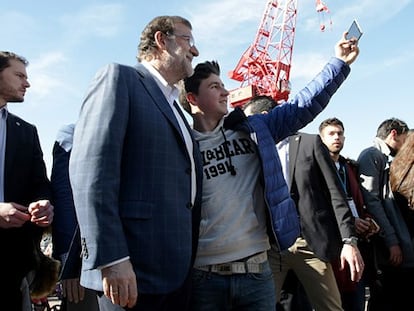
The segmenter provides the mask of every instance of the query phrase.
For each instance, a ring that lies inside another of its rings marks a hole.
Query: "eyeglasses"
[[[193,37],[194,36],[188,35],[177,34],[173,33],[174,34],[166,34],[169,36],[173,36],[181,38],[187,41],[191,49],[192,48],[195,46],[195,41]]]

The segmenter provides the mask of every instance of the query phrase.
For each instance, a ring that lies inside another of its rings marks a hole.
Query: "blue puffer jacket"
[[[253,140],[257,143],[262,165],[265,189],[265,196],[270,213],[273,232],[280,250],[284,250],[291,246],[300,234],[300,224],[294,201],[291,199],[288,187],[284,179],[280,161],[274,144],[295,133],[313,120],[327,105],[332,96],[350,73],[350,67],[344,62],[337,58],[332,58],[319,74],[303,89],[289,101],[277,106],[268,114],[259,114],[248,117],[238,108],[231,112],[225,120],[224,127],[248,132]]]

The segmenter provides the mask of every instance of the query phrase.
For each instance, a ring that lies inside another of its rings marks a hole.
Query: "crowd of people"
[[[82,103],[77,122],[61,126],[53,148],[53,164],[49,180],[36,127],[8,111],[8,103],[23,102],[29,84],[26,70],[27,60],[12,52],[0,51],[0,242],[11,251],[0,256],[0,264],[7,268],[2,277],[0,296],[3,306],[12,311],[30,311],[34,283],[38,283],[44,263],[39,255],[40,243],[45,233],[52,234],[52,255],[60,264],[58,279],[61,286],[65,310],[137,311],[290,310],[357,311],[365,309],[365,288],[371,289],[368,310],[403,310],[411,303],[408,282],[414,275],[414,227],[413,186],[406,182],[413,164],[414,137],[404,120],[390,118],[380,123],[373,145],[361,151],[358,159],[348,159],[341,155],[345,140],[345,125],[336,117],[323,120],[317,134],[299,131],[323,111],[350,73],[350,66],[360,54],[356,38],[346,39],[346,32],[335,46],[335,54],[309,84],[286,102],[277,102],[268,96],[255,96],[244,105],[229,112],[228,91],[221,80],[219,62],[206,61],[193,66],[193,58],[200,55],[195,45],[190,21],[180,16],[156,16],[141,32],[136,67],[112,63],[100,69],[92,80]],[[290,302],[285,302],[283,292],[290,290]],[[183,112],[193,117],[191,126]]]

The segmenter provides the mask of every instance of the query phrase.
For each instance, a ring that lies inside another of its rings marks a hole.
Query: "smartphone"
[[[357,40],[359,40],[363,33],[360,26],[359,25],[357,21],[358,20],[353,20],[352,24],[351,25],[348,30],[348,32],[346,36],[346,39],[349,40],[353,38],[354,38]]]

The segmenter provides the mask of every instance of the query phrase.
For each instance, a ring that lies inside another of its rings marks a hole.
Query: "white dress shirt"
[[[8,116],[7,106],[4,106],[4,107],[0,109],[0,202],[4,202],[4,183],[5,163],[6,140],[7,132],[7,114]]]
[[[153,75],[158,86],[159,86],[171,107],[172,110],[177,120],[179,125],[186,144],[187,151],[191,162],[191,201],[194,206],[196,191],[196,180],[195,165],[193,155],[193,144],[190,132],[185,124],[186,121],[182,118],[180,114],[174,106],[174,100],[178,103],[179,89],[175,86],[170,86],[168,83],[161,75],[151,64],[146,61],[141,61],[142,65]]]

